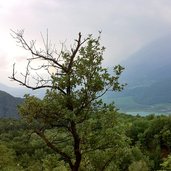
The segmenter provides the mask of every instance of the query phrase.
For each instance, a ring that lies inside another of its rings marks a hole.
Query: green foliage
[[[104,47],[100,45],[100,35],[95,39],[91,34],[83,41],[80,33],[75,45],[69,50],[63,48],[57,58],[52,55],[58,54],[52,50],[54,49],[46,49],[39,52],[34,50],[35,45],[31,46],[27,43],[23,37],[23,32],[16,33],[12,32],[16,35],[14,36],[25,49],[30,51],[33,56],[29,60],[24,83],[22,80],[18,80],[15,76],[14,67],[12,79],[27,87],[35,89],[38,88],[50,87],[42,100],[34,96],[26,95],[23,104],[19,106],[19,112],[21,116],[27,123],[30,127],[56,155],[57,159],[59,158],[72,170],[76,171],[84,163],[83,158],[87,159],[93,169],[97,169],[97,163],[94,163],[90,156],[93,152],[101,166],[104,169],[110,165],[112,159],[118,155],[118,151],[127,147],[128,142],[123,129],[118,127],[116,116],[116,110],[113,104],[106,105],[101,98],[107,91],[121,91],[125,85],[119,84],[119,78],[124,68],[120,65],[113,67],[113,73],[109,73],[107,69],[102,66]],[[44,63],[40,68],[44,68],[50,76],[50,82],[43,78],[39,77],[36,87],[29,86],[26,81],[29,76],[29,69],[32,61],[37,59],[41,59],[48,64],[46,68]],[[49,66],[54,68],[57,73],[49,73]],[[24,154],[26,158],[30,156],[28,152]],[[48,166],[52,167],[53,163]],[[118,144],[120,144],[120,148],[118,148]],[[47,41],[47,48],[49,47]]]
[[[166,171],[164,170],[168,171],[166,170],[171,170],[171,155],[167,155],[169,156],[165,159],[164,160],[162,164],[161,162],[162,171]]]
[[[132,171],[141,170],[145,171],[148,170],[160,170],[165,171],[170,169],[170,142],[168,141],[170,134],[168,133],[170,129],[170,116],[149,116],[145,117],[120,114],[116,113],[112,108],[105,115],[102,111],[97,114],[95,119],[90,119],[79,125],[79,132],[82,142],[81,148],[84,152],[82,155],[82,161],[80,167],[80,171],[85,171],[104,170],[111,171],[109,170],[121,171],[128,170]],[[35,133],[32,133],[32,127],[25,127],[25,123],[21,120],[0,119],[0,126],[1,130],[0,139],[0,170],[5,171],[47,171],[57,171],[64,170],[62,171],[70,170],[68,164],[64,162],[60,155],[56,155],[53,151],[49,149]],[[63,140],[67,137],[64,131],[55,128],[47,129],[46,134],[49,140]],[[67,152],[72,154],[72,145],[62,141],[59,146]],[[146,125],[143,130],[143,122]],[[82,134],[82,130],[86,130],[87,131]],[[135,129],[136,134],[134,133],[133,128]],[[149,144],[145,143],[149,140]],[[160,138],[161,142],[158,138]]]
[[[123,161],[123,159],[126,154],[127,149],[129,148],[128,143],[129,145],[129,140],[125,135],[125,125],[122,125],[122,123],[118,122],[118,117],[115,112],[113,112],[109,111],[105,116],[104,113],[100,113],[101,116],[98,116],[99,119],[90,121],[91,126],[91,130],[88,129],[86,134],[85,134],[83,139],[85,142],[84,149],[85,153],[83,156],[85,159],[86,163],[83,163],[84,167],[85,170],[89,170],[87,169],[94,170],[111,170],[112,168],[119,169],[120,165]],[[86,124],[85,122],[85,126],[89,124]]]
[[[15,154],[13,150],[8,148],[3,144],[1,142],[0,147],[0,168],[1,170],[8,165],[11,166],[14,164]]]
[[[141,160],[140,161],[134,162],[129,166],[129,171],[149,171],[149,169],[145,161]]]
[[[147,120],[143,118],[139,118],[135,120],[132,124],[129,131],[128,130],[128,135],[131,139],[132,140],[132,144],[136,144],[140,141],[143,141],[143,134],[145,130],[149,127],[150,122]]]

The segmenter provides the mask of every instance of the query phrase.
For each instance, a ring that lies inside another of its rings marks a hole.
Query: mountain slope
[[[17,105],[22,103],[23,99],[19,98],[16,98],[7,93],[3,91],[0,91],[0,117],[11,118],[18,118]]]
[[[131,56],[121,64],[127,68],[123,74],[123,75],[122,79],[128,82],[129,85],[132,86],[146,84],[148,85],[158,81],[171,78],[170,74],[171,70],[171,36],[167,36],[167,37],[162,38],[155,41],[143,48]]]
[[[171,36],[166,37],[162,38],[153,42],[140,50],[136,53],[131,56],[121,64],[126,67],[121,79],[123,82],[127,82],[129,84],[124,91],[115,95],[110,95],[114,99],[116,99],[116,103],[121,109],[133,111],[133,110],[140,111],[147,110],[151,112],[164,111],[171,112]]]

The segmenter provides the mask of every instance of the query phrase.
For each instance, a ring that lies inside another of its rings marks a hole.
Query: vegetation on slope
[[[80,170],[105,170],[128,171],[137,171],[141,170],[144,171],[148,170],[155,171],[163,170],[163,171],[171,169],[170,151],[171,147],[171,116],[160,116],[150,115],[145,117],[120,114],[115,114],[115,122],[113,129],[106,132],[98,140],[98,136],[90,139],[90,146],[98,147],[103,141],[110,141],[115,144],[115,147],[110,148],[106,151],[99,149],[84,155],[81,165]],[[1,130],[0,139],[0,169],[4,171],[35,171],[50,170],[54,171],[59,170],[69,170],[68,165],[64,162],[60,156],[54,154],[52,150],[46,146],[42,140],[36,136],[36,134],[32,132],[32,128],[28,127],[22,120],[2,119],[0,121],[0,132]],[[58,136],[53,129],[48,128],[48,136]],[[69,150],[69,147],[65,146],[65,142],[62,143],[64,149]],[[105,162],[107,167],[103,168],[103,167]],[[92,135],[86,135],[90,137]]]

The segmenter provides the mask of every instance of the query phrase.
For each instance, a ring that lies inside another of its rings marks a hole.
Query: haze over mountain
[[[140,50],[131,56],[121,64],[126,68],[122,78],[129,83],[131,87],[134,83],[134,86],[140,84],[141,84],[145,85],[147,80],[149,85],[149,81],[153,82],[159,81],[162,79],[167,79],[171,78],[170,74],[167,72],[171,71],[171,34],[170,36],[164,37],[153,42]]]
[[[131,111],[138,111],[161,112],[171,112],[171,35],[159,39],[144,47],[124,61],[122,64],[125,68],[125,70],[121,78],[122,81],[128,83],[128,85],[123,92],[119,93],[116,95],[110,95],[110,98],[117,98],[116,102],[121,109]]]

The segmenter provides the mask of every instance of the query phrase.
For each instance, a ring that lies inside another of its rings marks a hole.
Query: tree
[[[162,170],[160,171],[166,171],[164,170],[168,171],[166,170],[171,170],[171,155],[168,155],[168,157],[164,159],[164,160],[160,165],[162,166]]]
[[[141,160],[137,162],[133,162],[129,167],[129,171],[149,171],[149,169],[145,161]]]
[[[14,171],[21,171],[22,168],[20,167],[15,159],[16,156],[14,150],[10,148],[9,148],[4,144],[6,143],[0,142],[0,170],[3,171],[13,170]]]
[[[59,160],[63,160],[72,171],[77,171],[80,167],[83,158],[87,160],[86,155],[90,152],[100,150],[108,150],[111,154],[102,167],[102,170],[109,165],[113,157],[112,148],[119,145],[111,141],[112,137],[106,136],[108,131],[109,135],[113,136],[115,135],[114,139],[118,141],[122,139],[121,134],[114,127],[116,115],[116,110],[113,104],[107,105],[100,98],[108,91],[121,91],[124,85],[121,84],[117,81],[124,68],[119,65],[114,67],[112,75],[110,75],[107,69],[102,66],[103,55],[105,48],[100,45],[100,35],[95,39],[91,34],[84,40],[80,32],[74,44],[69,51],[63,43],[59,53],[52,45],[48,39],[48,33],[47,36],[47,41],[43,37],[44,49],[37,50],[36,41],[27,42],[23,35],[24,31],[12,31],[12,35],[19,45],[31,53],[31,57],[29,58],[25,74],[22,74],[23,78],[18,77],[14,63],[12,76],[10,78],[22,85],[33,90],[47,88],[46,96],[42,99],[40,99],[34,96],[25,95],[25,101],[19,108],[19,112],[23,118],[27,121],[27,123],[33,126],[35,132],[46,144],[50,148],[59,156]]]

